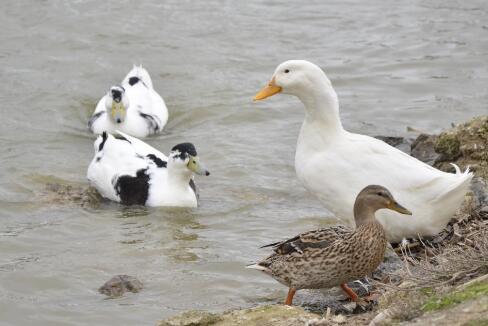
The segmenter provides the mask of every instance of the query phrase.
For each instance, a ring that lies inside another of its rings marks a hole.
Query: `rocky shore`
[[[333,289],[326,291],[308,291],[305,300],[295,302],[299,306],[287,307],[278,303],[249,309],[235,310],[218,314],[201,311],[190,311],[159,322],[161,326],[253,325],[268,326],[309,325],[445,325],[488,325],[488,132],[488,116],[480,116],[437,135],[421,134],[413,140],[399,137],[377,137],[415,157],[444,171],[453,172],[455,168],[449,163],[455,163],[463,170],[469,167],[475,174],[472,193],[467,196],[465,205],[440,234],[429,239],[412,239],[408,247],[391,250],[378,270],[373,276],[374,291],[380,294],[375,305],[366,309],[341,300],[345,298]]]

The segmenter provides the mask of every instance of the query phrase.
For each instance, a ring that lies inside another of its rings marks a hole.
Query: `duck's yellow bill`
[[[399,204],[395,201],[391,201],[388,206],[389,209],[396,211],[402,214],[411,215],[412,215],[412,212],[407,209]]]
[[[268,84],[255,95],[254,100],[262,100],[266,98],[274,95],[280,92],[281,92],[282,88],[276,85],[275,82],[274,77]]]

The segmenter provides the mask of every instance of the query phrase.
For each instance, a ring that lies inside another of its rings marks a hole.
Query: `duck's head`
[[[207,176],[211,174],[200,162],[195,147],[192,143],[182,143],[173,147],[169,154],[168,163],[173,170],[178,170],[184,174],[188,174],[195,173],[199,175],[203,175]]]
[[[380,209],[389,209],[401,213],[401,214],[412,215],[410,211],[398,203],[388,189],[382,186],[376,185],[370,185],[361,190],[357,197],[354,206],[354,213],[357,226],[358,225],[363,223],[369,219],[374,219],[374,213]]]
[[[312,91],[319,89],[323,91],[333,90],[330,81],[320,67],[306,60],[290,60],[282,63],[277,67],[271,79],[267,85],[255,95],[254,100],[262,100],[279,93],[294,95],[301,98]]]
[[[124,87],[117,85],[111,87],[107,94],[106,99],[105,105],[110,117],[114,123],[119,124],[125,121],[126,115],[126,111],[129,106],[129,100],[125,92]]]

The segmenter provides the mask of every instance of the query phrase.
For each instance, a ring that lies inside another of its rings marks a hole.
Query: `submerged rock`
[[[310,320],[316,319],[320,316],[306,311],[302,308],[294,306],[274,305],[267,305],[249,309],[237,310],[226,312],[222,314],[216,314],[199,311],[189,311],[162,321],[157,325],[162,326],[227,326],[242,325],[251,326],[292,326],[309,325]]]
[[[89,208],[97,208],[103,200],[103,199],[94,187],[85,187],[67,184],[59,183],[46,183],[45,190],[43,196],[43,200],[50,203],[55,204],[65,204],[69,203]]]
[[[143,284],[139,280],[134,277],[126,275],[116,275],[99,288],[98,291],[102,294],[112,297],[120,297],[126,292],[138,293],[143,288]]]

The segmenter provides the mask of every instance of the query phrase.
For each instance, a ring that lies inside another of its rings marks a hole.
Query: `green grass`
[[[422,307],[422,310],[425,312],[438,310],[443,309],[480,296],[488,295],[488,282],[483,282],[481,283],[474,284],[461,291],[453,292],[443,296],[439,296],[435,295],[429,298],[426,302]]]

